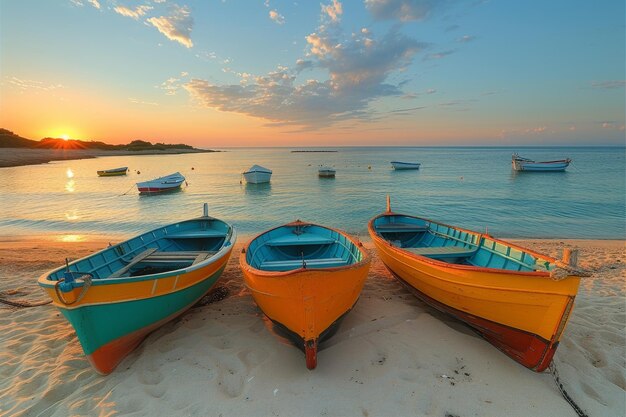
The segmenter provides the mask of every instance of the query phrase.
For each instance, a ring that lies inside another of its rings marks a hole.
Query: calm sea
[[[250,235],[289,221],[300,219],[340,228],[365,237],[368,220],[385,209],[385,195],[390,194],[394,211],[412,214],[480,231],[503,237],[572,238],[625,238],[625,148],[388,148],[337,148],[335,153],[293,153],[287,148],[236,148],[217,153],[159,156],[125,156],[54,162],[49,164],[0,169],[0,235],[81,235],[86,234],[130,236],[161,225],[201,215],[203,202],[208,202],[211,215],[233,223],[241,234]],[[518,150],[522,156],[545,160],[571,157],[573,162],[565,173],[516,173],[511,170],[511,152]],[[178,171],[187,177],[188,186],[180,192],[155,196],[138,196],[134,183]],[[274,170],[270,185],[241,185],[241,172],[255,163]],[[113,168],[127,165],[131,170],[126,177],[99,178],[95,170]],[[393,171],[390,165],[391,160],[422,162],[420,171]],[[317,170],[320,164],[336,167],[336,179],[318,179]]]

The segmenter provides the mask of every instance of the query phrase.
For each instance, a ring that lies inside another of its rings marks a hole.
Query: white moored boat
[[[336,174],[336,170],[333,168],[327,166],[323,166],[319,168],[318,173],[319,177],[332,178],[334,178]]]
[[[419,169],[421,164],[416,162],[409,162],[391,161],[391,163],[392,167],[396,170],[415,170]]]
[[[158,193],[175,190],[180,188],[183,182],[185,182],[185,177],[178,172],[175,173],[144,182],[140,182],[136,184],[138,189],[140,193]]]
[[[272,173],[270,169],[257,165],[253,165],[249,170],[242,173],[247,183],[257,184],[270,182],[270,180]]]
[[[512,166],[515,171],[526,171],[549,172],[565,171],[571,162],[569,158],[561,160],[545,161],[536,161],[526,158],[521,157],[516,153],[512,155]]]

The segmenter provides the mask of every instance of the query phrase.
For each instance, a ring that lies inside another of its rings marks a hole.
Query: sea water
[[[326,148],[337,152],[292,152],[295,148],[235,148],[213,153],[106,157],[0,169],[0,235],[53,235],[76,236],[90,234],[122,237],[131,236],[159,226],[202,215],[202,203],[208,202],[210,215],[234,224],[240,234],[249,235],[298,219],[335,227],[363,237],[367,234],[367,221],[386,209],[386,195],[390,196],[393,210],[503,237],[546,238],[625,238],[625,148],[448,148],[356,147],[352,148]],[[566,172],[548,173],[516,172],[511,169],[511,154],[516,151],[525,157],[541,160],[572,158],[573,162]],[[135,183],[176,172],[186,175],[188,185],[180,192],[148,196],[138,194]],[[246,184],[240,173],[256,163],[274,171],[269,184]],[[95,171],[128,165],[130,174],[120,177],[98,177]],[[394,171],[389,163],[393,160],[422,163],[420,170]],[[318,178],[319,165],[332,166],[337,170],[335,179]]]

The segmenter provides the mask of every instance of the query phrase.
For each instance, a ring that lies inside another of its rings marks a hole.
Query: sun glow
[[[64,141],[68,141],[70,138],[68,134],[64,134],[60,135],[60,138],[64,140]]]

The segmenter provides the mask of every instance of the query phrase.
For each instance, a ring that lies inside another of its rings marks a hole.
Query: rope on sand
[[[553,375],[555,383],[560,392],[563,397],[572,407],[579,417],[589,417],[575,402],[569,395],[565,390],[559,376],[554,360],[552,360],[549,366],[550,373]]]
[[[25,308],[41,306],[49,304],[53,301],[52,300],[36,302],[20,301],[19,300],[13,301],[3,297],[10,295],[6,292],[0,292],[0,303],[1,303],[15,307],[21,308]]]

